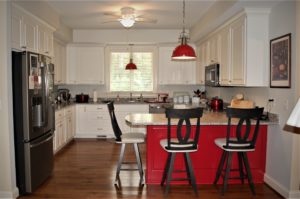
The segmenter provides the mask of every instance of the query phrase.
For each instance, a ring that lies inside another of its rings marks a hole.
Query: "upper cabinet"
[[[158,79],[158,84],[163,85],[177,85],[175,84],[185,85],[196,84],[196,62],[194,61],[172,61],[171,57],[174,49],[176,47],[159,47],[159,58]]]
[[[203,59],[198,61],[202,66],[214,62],[220,64],[220,86],[244,86],[255,87],[268,86],[268,20],[269,10],[257,9],[246,9],[244,12],[234,17],[207,37],[207,38],[198,45],[200,49],[200,54],[205,54],[205,57],[200,57]]]
[[[54,64],[54,83],[57,84],[65,84],[66,82],[66,46],[61,42],[56,40],[55,39],[53,44],[54,46],[54,60],[53,58]]]
[[[67,46],[67,83],[72,84],[104,84],[104,47],[96,46]]]
[[[25,51],[25,50],[42,54],[49,56],[53,56],[53,36],[54,28],[48,25],[36,17],[27,12],[23,9],[13,3],[12,8],[12,13],[11,17],[12,21],[11,27],[12,37],[11,35],[12,48],[16,50]]]

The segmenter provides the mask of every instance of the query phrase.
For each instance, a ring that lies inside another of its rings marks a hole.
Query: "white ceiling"
[[[49,5],[61,15],[61,19],[64,24],[74,29],[123,29],[122,25],[118,22],[106,23],[102,22],[113,20],[115,18],[103,14],[106,12],[114,12],[119,13],[121,8],[128,6],[133,7],[136,11],[137,14],[147,18],[156,19],[157,23],[154,24],[150,23],[136,23],[133,28],[138,29],[178,29],[182,28],[182,0],[130,0],[132,1],[124,0],[100,0],[88,1],[80,0],[82,1],[62,0],[58,1],[48,0]],[[216,0],[186,0],[186,18],[185,20],[186,28],[189,28],[196,23],[207,10]]]

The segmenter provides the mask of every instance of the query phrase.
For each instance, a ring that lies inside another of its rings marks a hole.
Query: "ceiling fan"
[[[102,23],[119,22],[126,28],[129,28],[133,26],[136,22],[155,23],[158,21],[156,19],[152,19],[146,18],[141,15],[137,15],[134,8],[130,7],[124,7],[120,9],[120,14],[110,13],[104,13],[104,15],[112,16],[116,18],[114,21],[107,21]]]

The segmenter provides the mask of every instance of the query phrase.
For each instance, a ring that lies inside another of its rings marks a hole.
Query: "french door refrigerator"
[[[51,58],[31,52],[16,52],[12,51],[12,58],[13,104],[14,132],[14,136],[17,186],[21,195],[28,193],[31,193],[49,177],[52,173],[54,164],[53,147],[54,125],[54,105],[53,101],[54,73],[54,66],[51,62]]]

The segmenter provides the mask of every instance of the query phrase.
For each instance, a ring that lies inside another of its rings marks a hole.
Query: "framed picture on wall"
[[[273,88],[290,88],[291,86],[291,33],[284,35],[274,39],[270,40],[270,87]]]

